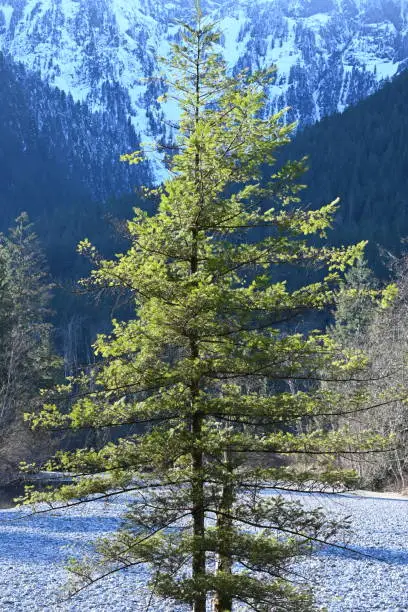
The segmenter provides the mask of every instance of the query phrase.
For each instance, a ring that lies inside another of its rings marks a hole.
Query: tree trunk
[[[192,570],[193,578],[199,579],[204,578],[206,570],[206,557],[203,542],[205,527],[204,496],[204,487],[202,477],[203,458],[201,450],[194,449],[192,453],[193,475],[192,489],[193,505],[192,515],[193,521],[193,532],[195,540],[194,544],[192,564]],[[202,594],[201,589],[195,597],[193,607],[193,612],[206,612],[206,595],[205,590]],[[193,418],[192,430],[197,440],[201,437],[202,423],[202,416],[196,413]]]
[[[233,603],[232,598],[228,593],[222,593],[217,591],[214,597],[213,604],[213,612],[231,612]],[[232,564],[231,559],[227,556],[219,555],[217,560],[216,571],[218,574],[219,572],[226,573],[232,573]]]
[[[232,520],[228,517],[231,513],[234,499],[234,494],[232,484],[226,482],[223,486],[220,508],[220,512],[217,516],[217,529],[219,533],[221,545],[216,561],[216,574],[232,574],[232,568],[231,545],[233,536],[232,531]],[[233,598],[228,592],[216,591],[213,601],[213,612],[232,612]],[[230,461],[229,452],[224,452],[224,461],[230,474],[233,468]]]

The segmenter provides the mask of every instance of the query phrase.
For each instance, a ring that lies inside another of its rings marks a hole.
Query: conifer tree
[[[338,468],[336,457],[382,449],[386,442],[369,432],[318,430],[296,435],[297,425],[333,413],[346,413],[369,400],[361,391],[347,397],[329,387],[330,381],[364,380],[365,359],[359,354],[340,352],[333,339],[319,332],[290,331],[310,312],[328,307],[342,271],[361,256],[364,244],[343,248],[316,247],[309,243],[309,236],[326,233],[338,204],[332,203],[314,211],[298,208],[298,179],[304,164],[289,162],[261,184],[260,165],[273,166],[275,150],[288,141],[292,127],[283,124],[283,112],[266,118],[264,86],[272,74],[241,74],[232,79],[217,51],[220,34],[203,17],[198,5],[196,23],[183,25],[181,41],[175,44],[166,68],[169,86],[181,109],[176,152],[169,160],[170,177],[157,192],[159,203],[155,215],[138,210],[129,225],[132,246],[112,261],[98,260],[95,249],[87,240],[80,247],[96,261],[90,280],[95,286],[130,290],[135,303],[135,318],[127,322],[113,321],[112,334],[99,336],[94,347],[99,361],[92,370],[56,390],[39,414],[31,416],[33,427],[119,429],[123,434],[102,447],[59,453],[48,467],[78,473],[75,483],[50,493],[32,493],[27,502],[46,501],[52,508],[125,493],[133,495],[120,532],[97,543],[95,562],[72,564],[79,589],[121,569],[144,564],[151,569],[151,587],[157,596],[190,606],[194,612],[205,612],[211,600],[215,612],[231,611],[237,601],[258,611],[310,610],[313,606],[309,593],[293,588],[287,580],[288,565],[299,555],[309,552],[313,542],[330,542],[337,525],[318,510],[310,511],[280,495],[284,490],[309,490],[313,481],[324,488],[351,485],[355,473]],[[278,279],[292,267],[327,269],[325,276],[296,288]],[[123,436],[124,426],[138,427],[138,432]],[[135,164],[142,155],[137,152],[125,158]],[[74,396],[73,406],[66,410],[66,396]],[[288,389],[288,380],[298,383],[298,391]],[[327,383],[325,390],[318,385],[319,378]]]
[[[376,299],[379,283],[365,260],[358,260],[355,265],[344,275],[344,279],[340,284],[338,292],[335,299],[334,324],[331,328],[331,334],[341,344],[347,346],[360,347],[364,346],[364,340],[374,319],[378,304]]]
[[[23,413],[38,396],[38,388],[53,385],[59,363],[52,346],[52,326],[49,321],[51,293],[52,286],[47,276],[46,263],[39,241],[26,214],[22,213],[15,221],[14,225],[6,235],[0,235],[0,256],[2,281],[0,291],[1,308],[0,333],[0,470],[3,474],[8,469],[17,470],[18,463],[24,456],[28,446],[33,447],[29,454],[31,458],[39,458],[40,444],[34,449],[33,436],[23,421]]]

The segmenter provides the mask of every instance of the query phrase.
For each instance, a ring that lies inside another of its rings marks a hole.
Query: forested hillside
[[[96,316],[92,304],[74,294],[75,281],[88,270],[87,262],[76,251],[77,244],[84,237],[92,238],[103,253],[112,253],[119,248],[115,231],[107,220],[111,217],[128,218],[137,199],[133,193],[135,186],[151,182],[148,164],[140,164],[137,170],[119,161],[120,155],[139,147],[138,137],[121,104],[122,96],[116,96],[114,85],[105,87],[104,94],[109,100],[109,112],[91,113],[85,104],[75,103],[70,95],[46,85],[36,74],[27,72],[23,66],[0,54],[0,232],[6,232],[21,212],[27,212],[44,249],[51,275],[55,283],[53,307],[57,333],[57,343],[68,361],[75,363],[100,327],[109,321],[109,305],[105,311],[100,307]]]
[[[337,242],[352,242],[359,239],[368,239],[398,253],[401,246],[400,241],[408,235],[408,119],[406,102],[408,97],[408,72],[405,71],[375,94],[344,112],[324,119],[319,123],[300,132],[284,154],[290,157],[308,156],[309,171],[304,175],[308,188],[304,193],[304,200],[316,206],[329,199],[341,198],[340,209],[336,217],[335,230],[332,234]]]
[[[85,104],[75,103],[69,95],[48,86],[36,75],[27,71],[0,53],[0,231],[6,230],[20,211],[27,211],[45,247],[54,276],[65,277],[71,274],[76,243],[89,232],[94,235],[100,234],[101,218],[107,210],[102,204],[110,198],[131,192],[135,185],[150,181],[147,165],[142,164],[136,172],[118,161],[120,154],[138,148],[138,138],[134,129],[127,120],[124,110],[116,102],[115,87],[106,86],[105,93],[110,100],[108,113],[90,113]]]

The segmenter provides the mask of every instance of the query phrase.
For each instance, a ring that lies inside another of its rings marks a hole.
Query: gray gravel
[[[300,565],[299,570],[309,581],[314,589],[318,602],[332,612],[358,612],[362,611],[401,612],[408,612],[408,499],[397,499],[373,496],[357,497],[353,495],[338,495],[315,498],[317,504],[327,509],[336,516],[350,516],[352,520],[352,529],[345,543],[357,553],[345,552],[328,547]],[[315,503],[312,499],[305,503]]]
[[[91,539],[115,530],[124,504],[113,500],[108,503],[95,502],[50,515],[44,514],[22,519],[20,510],[0,510],[0,611],[133,612],[146,612],[150,595],[146,589],[147,575],[139,570],[119,573],[82,592],[70,601],[63,601],[61,586],[68,580],[64,565],[68,558],[86,553]],[[306,495],[301,497],[305,504],[322,506],[337,516],[352,515],[353,531],[348,537],[348,544],[363,555],[327,548],[322,550],[296,567],[297,574],[304,577],[314,588],[319,603],[331,612],[353,612],[366,611],[399,612],[408,611],[408,500],[371,497]],[[174,612],[174,606],[167,606],[152,600],[149,612]]]

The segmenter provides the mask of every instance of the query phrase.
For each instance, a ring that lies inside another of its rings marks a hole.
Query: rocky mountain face
[[[253,69],[277,64],[276,80],[270,91],[270,112],[289,105],[288,120],[296,120],[302,125],[314,122],[327,115],[340,111],[377,90],[383,82],[404,69],[408,61],[408,0],[203,0],[203,10],[218,22],[223,34],[223,51],[232,70],[248,67]],[[163,114],[174,118],[175,109],[168,103],[163,108],[156,102],[161,89],[160,81],[150,79],[158,74],[157,56],[167,54],[170,43],[177,38],[179,27],[176,20],[189,18],[185,0],[0,0],[0,49],[30,69],[38,72],[43,80],[71,95],[75,101],[86,102],[92,110],[119,114],[123,122],[131,122],[141,140],[164,135],[170,128],[161,125]]]

